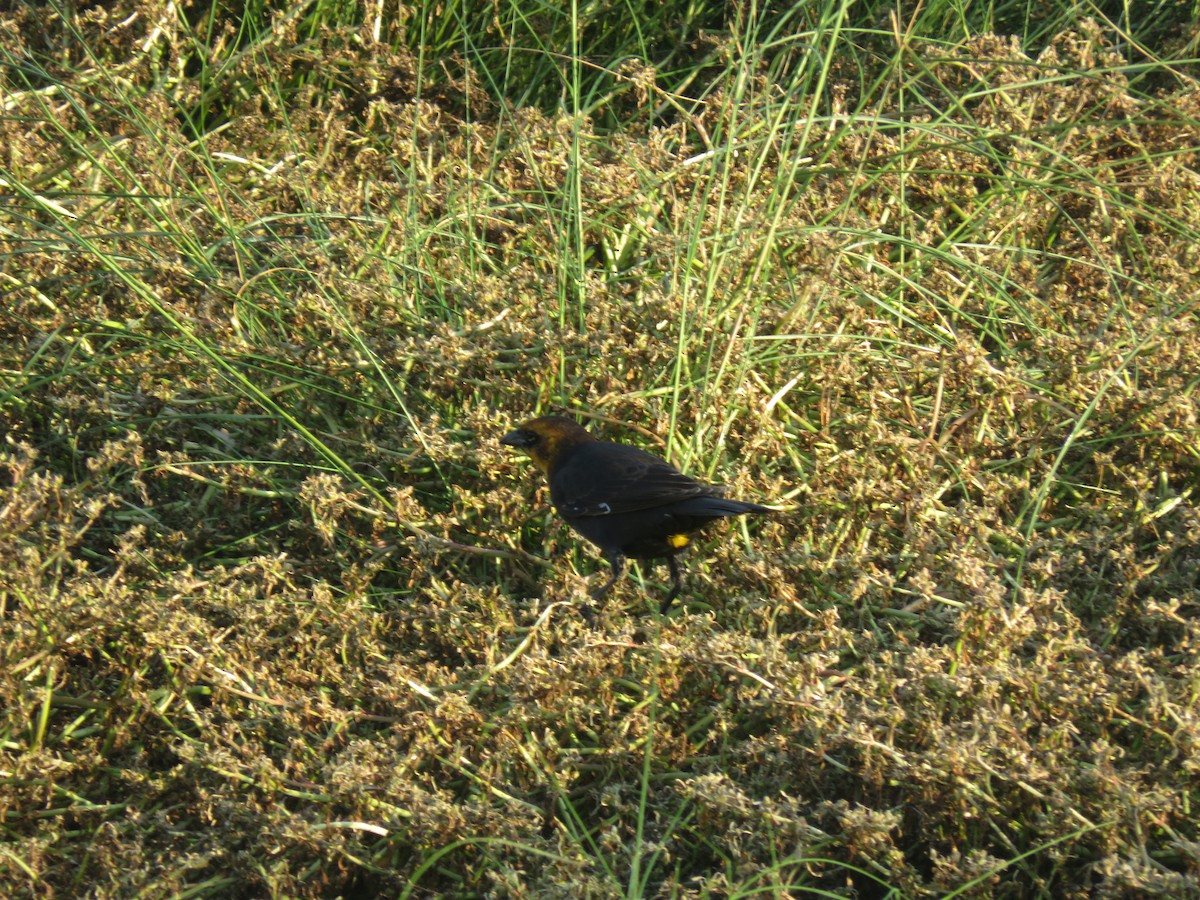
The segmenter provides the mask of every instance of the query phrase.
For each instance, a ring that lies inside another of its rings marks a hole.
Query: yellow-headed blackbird
[[[690,536],[715,519],[735,515],[770,512],[769,507],[720,497],[721,488],[701,483],[683,474],[662,459],[634,447],[596,440],[581,426],[562,416],[544,416],[527,422],[502,437],[501,444],[523,449],[547,476],[554,507],[573,529],[598,547],[613,569],[609,580],[592,595],[596,601],[603,597],[622,574],[626,559],[666,559],[672,578],[672,588],[660,610],[665,613],[682,588],[681,572],[676,557],[692,541]]]

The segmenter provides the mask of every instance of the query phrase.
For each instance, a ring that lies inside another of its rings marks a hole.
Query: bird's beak
[[[520,448],[524,448],[529,446],[534,442],[529,432],[519,429],[506,433],[500,440],[500,444]]]

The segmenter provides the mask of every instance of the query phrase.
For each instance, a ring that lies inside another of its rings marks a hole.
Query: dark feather
[[[596,441],[576,447],[554,468],[550,480],[551,495],[556,507],[562,515],[569,517],[611,515],[638,511],[714,494],[717,489],[692,479],[657,457],[630,446]]]
[[[574,530],[599,548],[612,567],[610,579],[592,594],[596,600],[606,595],[624,570],[626,558],[667,560],[673,586],[660,607],[664,614],[683,587],[682,572],[676,557],[707,524],[724,517],[771,511],[766,506],[724,498],[724,489],[689,478],[664,460],[631,446],[597,441],[575,422],[562,416],[550,415],[528,421],[502,438],[502,443],[523,449],[548,476],[553,505]]]

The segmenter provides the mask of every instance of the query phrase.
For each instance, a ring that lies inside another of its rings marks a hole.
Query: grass
[[[652,4],[372,6],[20,6],[2,16],[0,251],[0,877],[13,897],[586,896],[1197,897],[1197,504],[1198,57],[1190,4],[1056,5],[1028,19],[1025,4],[812,4],[775,8]],[[591,625],[572,608],[604,565],[559,524],[538,477],[496,441],[516,421],[548,409],[568,410],[595,431],[667,454],[688,471],[782,511],[723,531],[688,556],[689,588],[669,618],[658,617],[662,571],[636,567]]]

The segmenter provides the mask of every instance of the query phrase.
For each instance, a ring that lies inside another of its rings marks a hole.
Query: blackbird
[[[609,580],[592,594],[594,601],[603,598],[623,573],[626,559],[666,559],[673,586],[660,607],[665,614],[683,587],[677,555],[690,544],[693,535],[717,518],[772,511],[766,506],[722,497],[722,488],[701,483],[685,475],[664,460],[635,447],[595,439],[586,429],[564,416],[550,415],[530,420],[502,437],[500,443],[524,450],[547,476],[554,508],[574,530],[599,548],[612,570]]]

